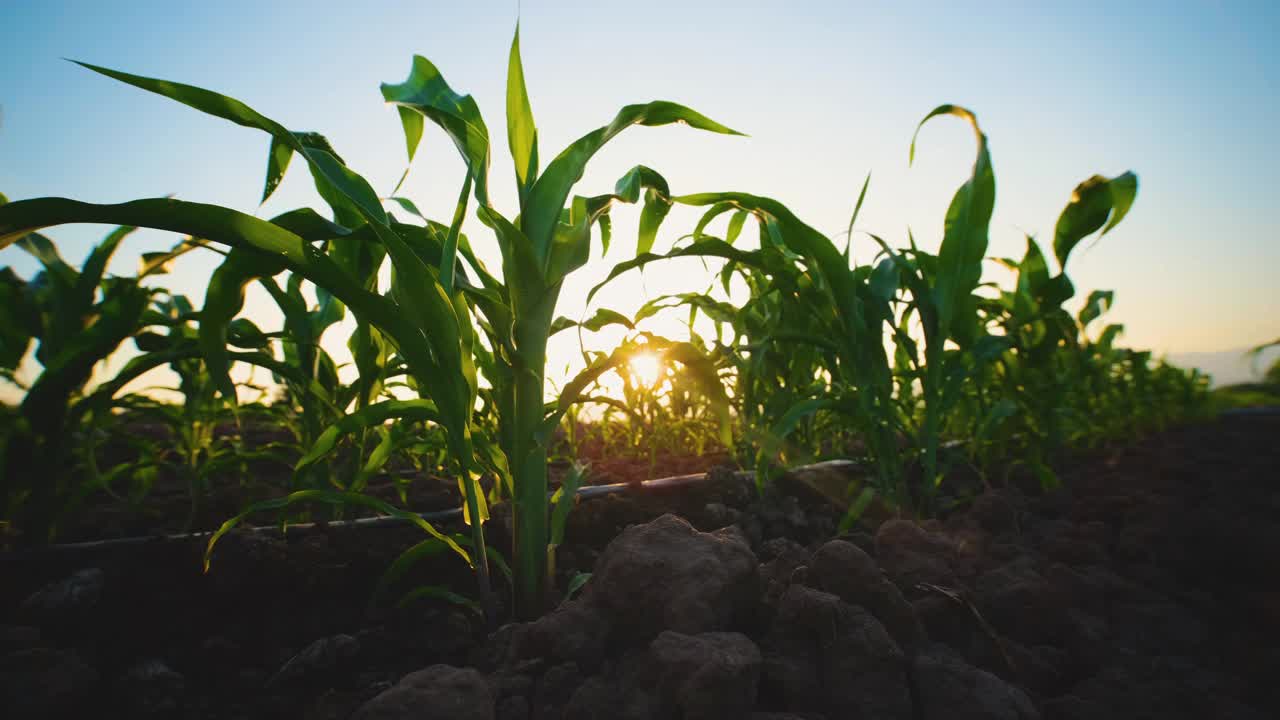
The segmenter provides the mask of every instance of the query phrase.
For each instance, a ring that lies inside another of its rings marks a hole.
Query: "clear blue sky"
[[[972,137],[958,121],[937,123],[924,131],[915,168],[907,168],[907,147],[915,123],[932,107],[947,101],[973,108],[990,137],[998,188],[991,252],[1020,255],[1024,231],[1047,237],[1074,184],[1096,172],[1113,175],[1132,168],[1142,179],[1136,207],[1121,227],[1071,264],[1078,289],[1109,288],[1118,292],[1111,320],[1126,323],[1128,343],[1166,353],[1237,348],[1280,336],[1280,250],[1275,199],[1280,143],[1273,128],[1280,108],[1280,3],[738,2],[730,13],[719,2],[550,2],[527,0],[520,12],[525,66],[544,158],[608,120],[622,104],[655,99],[679,100],[751,136],[721,138],[678,128],[632,130],[600,154],[578,191],[598,193],[640,161],[665,174],[677,193],[737,189],[775,196],[823,231],[841,232],[865,173],[874,177],[860,226],[904,243],[908,225],[925,247],[936,247],[947,201],[972,164]],[[61,59],[67,57],[220,90],[297,130],[318,130],[381,191],[390,191],[404,166],[404,147],[395,113],[381,103],[378,82],[403,80],[414,52],[431,57],[456,89],[474,94],[488,120],[496,151],[491,173],[497,205],[510,211],[514,198],[502,113],[507,49],[517,15],[516,2],[8,2],[0,6],[0,190],[15,199],[57,194],[101,203],[169,194],[267,215],[318,201],[298,167],[266,208],[258,209],[268,138],[88,72]],[[432,215],[448,217],[463,166],[442,135],[429,131],[404,191]],[[628,311],[648,292],[700,289],[702,281],[693,267],[637,276],[604,303]],[[214,259],[191,259],[166,283],[199,299]],[[581,312],[579,296],[623,254],[617,249],[565,289],[564,315]],[[72,228],[53,233],[68,258],[80,259],[103,228]],[[113,269],[130,273],[139,254],[172,242],[154,232],[134,240]],[[20,251],[7,249],[0,260],[28,275],[35,267]],[[617,243],[633,243],[634,215],[621,214]],[[675,215],[666,240],[692,228],[688,216]],[[482,226],[469,223],[474,245],[491,243]]]

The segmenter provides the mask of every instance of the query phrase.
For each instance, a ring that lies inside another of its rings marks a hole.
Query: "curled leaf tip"
[[[909,166],[913,164],[917,140],[920,131],[929,120],[940,115],[954,115],[968,121],[979,138],[979,142],[983,142],[983,134],[977,120],[976,115],[965,107],[953,104],[944,104],[937,107],[929,113],[919,122],[912,138],[909,150]]]

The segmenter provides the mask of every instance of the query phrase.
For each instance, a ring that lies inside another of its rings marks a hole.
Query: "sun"
[[[661,378],[662,370],[661,360],[657,354],[648,351],[635,354],[630,358],[628,363],[630,372],[636,382],[645,387],[651,387],[657,384]]]

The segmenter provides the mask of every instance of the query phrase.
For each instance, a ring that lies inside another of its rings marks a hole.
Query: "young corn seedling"
[[[1058,483],[1050,467],[1050,458],[1067,440],[1074,398],[1089,399],[1078,391],[1086,381],[1079,371],[1082,354],[1079,337],[1087,326],[1110,307],[1114,295],[1108,291],[1091,292],[1076,320],[1063,306],[1076,292],[1066,272],[1067,261],[1078,243],[1095,232],[1105,235],[1125,217],[1137,193],[1137,178],[1130,172],[1111,179],[1096,176],[1078,185],[1056,224],[1053,245],[1060,272],[1052,275],[1045,257],[1034,239],[1027,237],[1027,249],[1021,261],[1002,261],[1017,272],[1014,288],[1002,292],[991,310],[1012,352],[999,355],[1004,398],[1017,409],[1009,414],[1009,403],[993,405],[991,412],[1013,415],[1015,426],[1022,426],[1019,462],[1029,465],[1046,487]],[[1085,410],[1084,425],[1101,416]],[[1102,397],[1105,387],[1094,387]]]

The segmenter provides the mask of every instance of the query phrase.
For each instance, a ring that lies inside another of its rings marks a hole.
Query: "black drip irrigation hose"
[[[35,554],[71,553],[164,543],[181,543],[210,538],[213,534],[213,530],[190,533],[140,536],[58,544],[19,552]],[[660,478],[637,482],[586,486],[579,488],[576,494],[580,500],[588,500],[613,494],[675,488],[698,484],[713,478],[709,472]],[[326,528],[359,528],[392,526],[410,522],[404,518],[388,516],[373,517],[320,523],[301,523],[287,525],[287,531],[306,531],[322,526]],[[790,469],[787,473],[819,472],[828,471],[847,472],[860,468],[863,464],[848,460],[832,460]],[[461,519],[462,508],[414,514],[430,523]],[[282,534],[281,526],[242,526],[240,532]],[[738,480],[754,482],[755,471],[736,471],[733,476]]]

